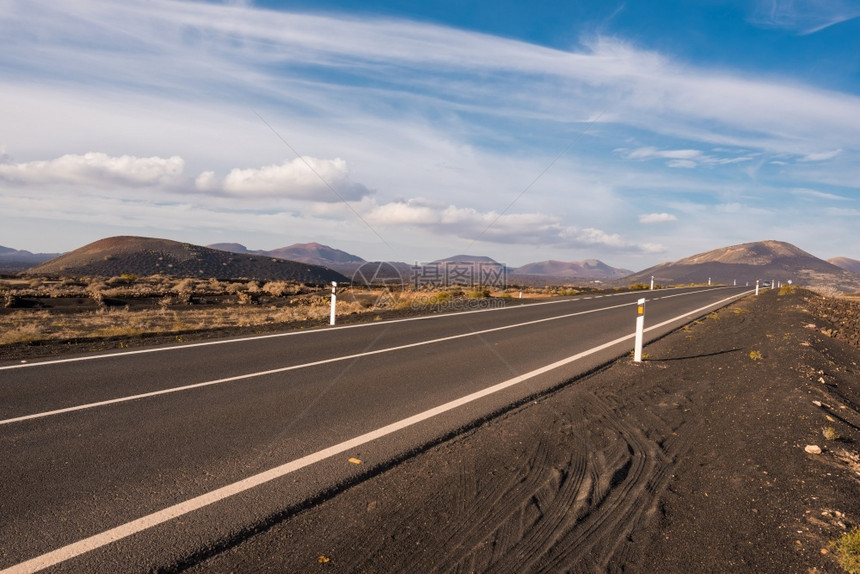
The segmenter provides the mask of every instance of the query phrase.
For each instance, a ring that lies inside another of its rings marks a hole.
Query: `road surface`
[[[584,296],[499,308],[211,342],[69,358],[36,363],[0,364],[0,476],[5,492],[0,502],[0,571],[92,572],[173,569],[189,564],[332,493],[367,473],[380,470],[501,410],[571,380],[632,350],[637,298],[646,297],[646,342],[749,292],[748,288],[714,287]]]

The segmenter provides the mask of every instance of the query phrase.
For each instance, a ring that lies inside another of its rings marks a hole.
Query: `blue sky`
[[[109,235],[147,235],[197,243],[240,242],[255,250],[315,240],[371,259],[427,261],[459,253],[488,255],[513,266],[546,259],[570,261],[592,258],[634,270],[719,247],[766,239],[786,240],[820,257],[860,257],[860,2],[840,0],[557,2],[354,1],[142,2],[0,0],[0,83],[0,245],[44,253],[69,250]]]

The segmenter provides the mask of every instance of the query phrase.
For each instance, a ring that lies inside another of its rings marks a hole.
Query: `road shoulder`
[[[770,292],[733,304],[646,347],[646,362],[637,365],[627,358],[536,401],[530,402],[363,482],[192,567],[191,571],[364,571],[556,571],[563,570],[809,572],[839,571],[828,543],[860,520],[860,478],[857,455],[860,438],[860,350],[833,336],[833,326],[809,312],[817,309],[814,296],[801,292],[783,296]],[[831,428],[841,438],[826,440],[823,429]],[[821,447],[821,454],[806,453],[809,444]]]

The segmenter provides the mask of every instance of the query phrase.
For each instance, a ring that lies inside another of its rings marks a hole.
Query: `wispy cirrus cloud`
[[[755,158],[756,154],[736,152],[731,155],[727,155],[731,150],[719,150],[723,153],[722,157],[715,152],[708,154],[696,149],[669,149],[663,150],[650,146],[629,150],[622,147],[614,150],[628,159],[645,161],[658,159],[666,161],[666,165],[671,168],[694,168],[702,165],[707,166],[728,165],[751,161]]]
[[[843,150],[841,148],[836,150],[828,151],[824,152],[810,153],[805,155],[797,160],[803,162],[815,162],[826,161],[834,158],[841,154]]]
[[[758,0],[750,20],[754,25],[769,28],[787,29],[803,35],[813,34],[832,26],[860,17],[860,8],[857,3],[849,0]]]
[[[811,189],[801,188],[790,189],[790,193],[795,196],[808,199],[820,200],[845,201],[851,201],[850,198],[840,195]]]
[[[274,12],[245,7],[158,0],[144,4],[85,1],[86,9],[67,7],[61,12],[52,5],[35,0],[4,18],[5,60],[61,83],[88,81],[169,97],[194,95],[208,101],[246,99],[266,104],[276,101],[301,113],[334,118],[382,116],[395,110],[412,118],[441,110],[458,117],[478,113],[497,120],[582,122],[605,110],[602,121],[631,125],[666,135],[683,136],[715,144],[744,142],[754,148],[810,154],[813,137],[827,133],[831,141],[852,140],[860,124],[858,97],[768,80],[760,80],[686,66],[614,38],[597,37],[581,51],[562,51],[486,35],[415,22]],[[15,28],[32,27],[36,21],[42,37],[37,52]],[[171,58],[171,71],[164,70],[164,57]],[[101,42],[90,42],[95,33]],[[605,105],[609,93],[613,104]]]

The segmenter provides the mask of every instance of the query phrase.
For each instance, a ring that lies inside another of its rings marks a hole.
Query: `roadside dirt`
[[[820,573],[842,571],[828,542],[860,522],[860,355],[856,335],[860,329],[858,304],[828,301],[803,290],[784,295],[771,290],[731,305],[646,347],[646,361],[638,365],[627,358],[540,399],[510,411],[453,440],[437,445],[389,470],[368,477],[339,494],[187,569],[194,572],[731,572]],[[819,446],[821,454],[806,453],[807,445]]]

